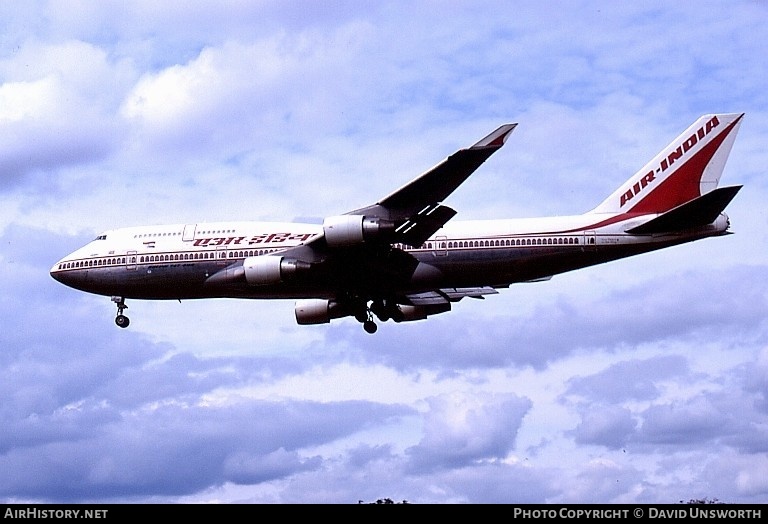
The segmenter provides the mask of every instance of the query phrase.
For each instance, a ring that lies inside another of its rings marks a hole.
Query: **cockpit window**
[[[96,237],[95,240],[105,240],[107,239],[107,235],[105,234],[103,234]]]

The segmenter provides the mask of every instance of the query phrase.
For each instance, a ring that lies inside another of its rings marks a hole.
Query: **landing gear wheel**
[[[376,332],[377,330],[377,326],[375,322],[371,320],[366,320],[363,324],[364,329],[367,333],[372,334]]]
[[[371,313],[372,313],[383,322],[385,322],[391,318],[390,312],[386,304],[382,301],[374,301],[370,308]]]
[[[127,328],[131,322],[128,317],[123,314],[124,310],[128,307],[125,303],[125,299],[123,297],[113,296],[112,300],[117,306],[117,315],[115,321],[116,325],[122,328]]]

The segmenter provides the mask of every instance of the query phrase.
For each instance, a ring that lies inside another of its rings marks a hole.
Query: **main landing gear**
[[[374,322],[372,314],[370,310],[366,309],[363,311],[359,311],[355,314],[355,318],[363,325],[363,328],[367,333],[372,334],[376,332],[378,328],[376,323]]]
[[[383,322],[391,319],[400,323],[403,319],[403,315],[395,302],[390,302],[378,299],[372,302],[369,307],[365,301],[357,306],[354,316],[363,326],[363,328],[367,333],[372,334],[377,331],[377,325],[374,320],[374,316]]]
[[[122,328],[126,328],[129,326],[130,322],[129,318],[123,314],[124,310],[129,307],[125,304],[125,299],[122,297],[113,296],[112,300],[117,306],[117,315],[115,319],[116,325]]]

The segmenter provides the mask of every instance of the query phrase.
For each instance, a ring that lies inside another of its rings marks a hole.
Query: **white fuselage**
[[[367,282],[364,267],[357,276],[343,283],[333,276],[321,275],[308,280],[289,281],[266,285],[253,285],[242,279],[221,277],[251,257],[279,256],[280,252],[305,244],[323,234],[322,225],[304,223],[242,222],[136,227],[107,231],[88,244],[63,258],[51,270],[52,277],[72,287],[101,295],[153,299],[180,299],[222,297],[245,298],[314,298],[334,296],[349,286],[353,292],[362,286],[368,291],[408,293],[425,289],[476,286],[505,287],[513,283],[534,280],[636,254],[724,233],[729,225],[724,213],[715,223],[705,227],[665,235],[631,235],[624,231],[657,216],[651,215],[635,216],[588,213],[582,215],[544,218],[451,222],[420,246],[393,245],[393,250],[408,253],[428,270],[416,271],[407,281],[372,278]]]

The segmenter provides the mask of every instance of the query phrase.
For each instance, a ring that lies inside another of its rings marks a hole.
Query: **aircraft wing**
[[[393,221],[395,228],[394,242],[417,246],[425,241],[457,213],[454,209],[440,204],[445,199],[495,152],[503,146],[506,140],[517,124],[504,124],[470,147],[456,152],[417,178],[379,201],[374,205],[352,211],[346,215],[359,215]]]
[[[389,248],[394,244],[420,246],[457,213],[440,203],[446,198],[496,151],[501,148],[517,124],[504,124],[469,148],[459,150],[409,183],[372,205],[337,216],[324,218],[322,233],[305,244],[287,249],[272,257],[255,257],[247,269],[243,263],[211,277],[207,281],[241,279],[249,271],[252,279],[260,281],[263,275],[280,275],[292,273],[299,266],[313,267],[314,274],[330,280],[358,295],[375,294],[380,295],[387,289],[410,281],[420,265],[423,273],[431,270],[404,250]],[[490,288],[474,288],[470,290],[438,290],[439,297],[432,296],[432,300],[455,301],[465,296],[481,296],[494,291]],[[413,300],[428,300],[427,295]]]
[[[497,290],[488,286],[483,287],[461,288],[446,288],[414,294],[406,295],[406,298],[411,305],[426,305],[445,304],[451,302],[456,302],[466,297],[483,299],[484,295],[493,294],[498,294]]]

